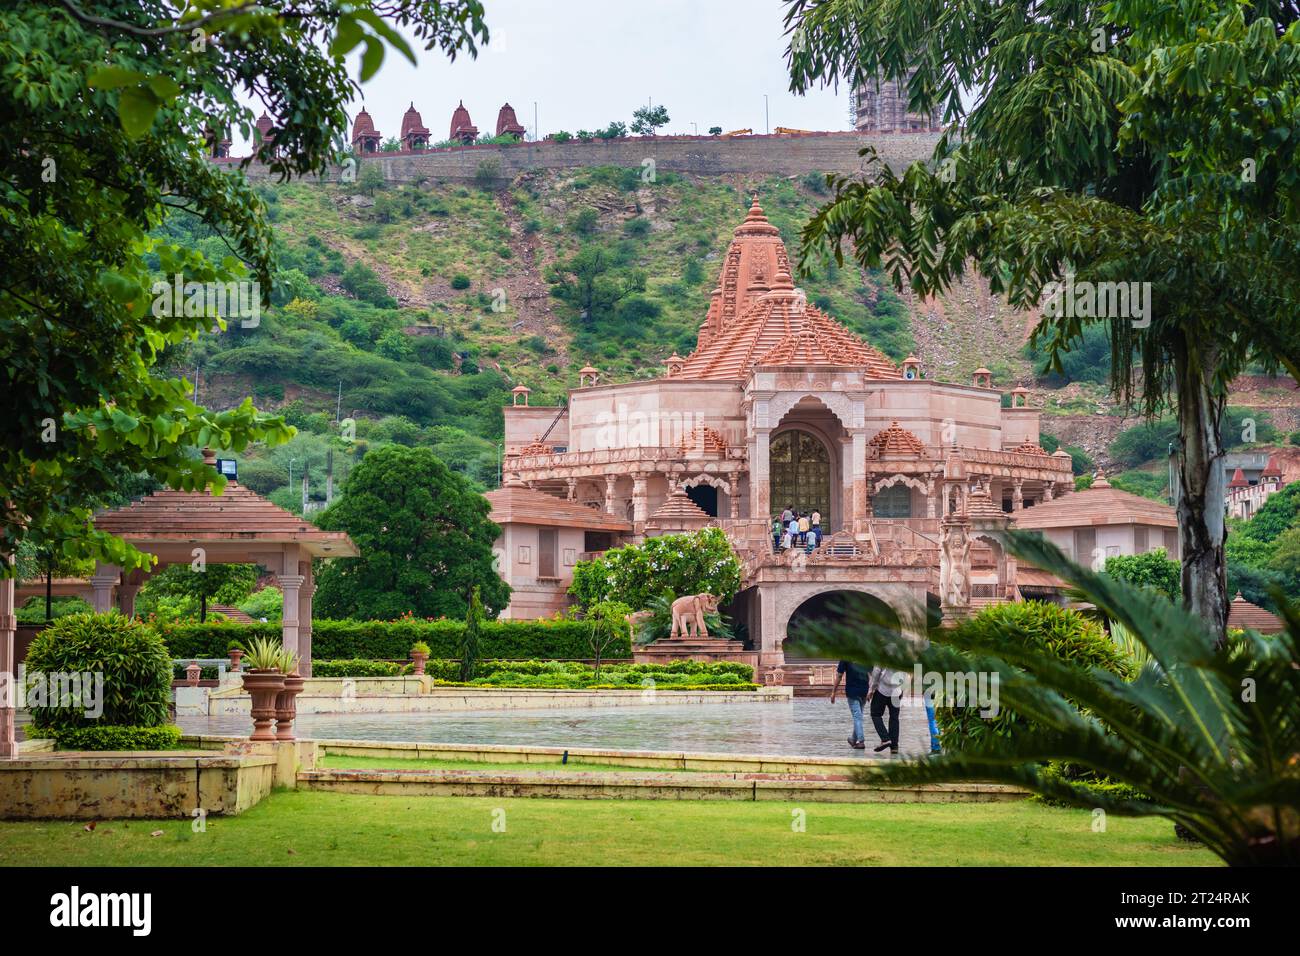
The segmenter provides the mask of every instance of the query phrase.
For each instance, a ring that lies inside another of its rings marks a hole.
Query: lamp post
[[[292,496],[293,488],[293,467],[296,460],[295,458],[289,458],[289,471],[288,488]]]

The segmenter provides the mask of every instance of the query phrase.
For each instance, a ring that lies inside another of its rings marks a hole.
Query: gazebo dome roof
[[[877,456],[923,456],[927,453],[924,443],[913,433],[901,427],[898,421],[893,421],[889,426],[876,434],[868,443],[869,447],[876,450]]]
[[[363,108],[355,118],[352,132],[353,140],[364,134],[374,135],[376,131],[370,114]]]
[[[499,112],[496,127],[496,136],[508,134],[521,136],[527,131],[518,121],[513,107],[507,102],[501,108]]]
[[[420,114],[411,102],[410,106],[403,117],[401,128],[401,137],[405,137],[411,134],[426,135],[429,133],[429,129],[423,127],[422,119]]]
[[[125,539],[143,550],[154,550],[148,545],[237,544],[255,551],[260,544],[299,544],[311,555],[333,557],[358,555],[358,550],[346,533],[320,530],[306,519],[283,509],[235,481],[228,481],[223,492],[161,490],[121,508],[100,512],[94,519],[94,528]],[[205,455],[205,463],[215,464],[210,452]],[[209,560],[216,561],[216,555],[210,555]]]
[[[462,135],[472,133],[476,136],[478,131],[473,125],[468,111],[461,100],[453,113],[450,129],[450,138],[455,139]]]

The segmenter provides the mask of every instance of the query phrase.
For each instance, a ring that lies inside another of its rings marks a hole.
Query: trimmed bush
[[[179,727],[169,725],[152,727],[100,725],[75,728],[60,728],[34,732],[28,735],[34,738],[53,738],[59,750],[92,751],[144,751],[177,749],[180,744],[181,731]]]
[[[456,620],[404,620],[388,621],[322,620],[313,621],[312,658],[324,660],[372,659],[405,661],[414,642],[422,641],[430,647],[431,657],[447,658],[459,655],[464,622]],[[481,656],[497,659],[580,659],[590,656],[590,626],[584,621],[514,620],[481,622],[479,640]],[[166,625],[162,631],[171,658],[223,657],[232,638],[247,646],[255,638],[279,639],[281,630],[277,623],[219,623]],[[631,644],[625,639],[618,641],[602,655],[612,658],[631,658]]]
[[[87,717],[83,707],[29,706],[33,726],[38,730],[76,728],[99,724],[149,728],[167,724],[172,674],[171,656],[158,632],[153,627],[114,612],[106,614],[76,614],[60,618],[41,631],[32,642],[27,658],[27,680],[30,687],[36,674],[61,674],[90,673],[103,675],[103,713],[98,719]],[[204,656],[225,656],[221,653]]]
[[[314,678],[367,677],[391,677],[400,676],[407,667],[399,663],[380,660],[353,659],[349,660],[312,660],[312,674]]]

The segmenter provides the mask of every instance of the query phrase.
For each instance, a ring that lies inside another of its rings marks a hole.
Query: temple
[[[1049,455],[1039,445],[1039,414],[1023,388],[1013,389],[1009,408],[984,367],[967,384],[932,380],[914,356],[899,365],[809,301],[793,281],[786,247],[755,198],[743,222],[736,228],[691,355],[668,357],[662,378],[607,385],[589,365],[564,406],[531,406],[528,387],[519,385],[505,414],[504,490],[492,493],[494,519],[502,525],[502,572],[516,589],[509,616],[543,616],[564,607],[575,564],[612,546],[711,525],[723,529],[744,563],[742,589],[726,609],[761,671],[784,668],[786,636],[801,619],[827,616],[843,591],[866,594],[897,616],[902,631],[923,631],[926,608],[937,606],[955,620],[985,603],[1019,598],[1016,562],[1001,550],[995,536],[1032,508],[1073,493],[1071,459],[1063,450]],[[771,522],[787,507],[820,514],[825,536],[816,550],[774,550]]]
[[[352,137],[352,145],[354,150],[359,153],[374,153],[380,150],[382,139],[381,135],[375,128],[370,114],[363,108],[358,114],[353,124]]]
[[[415,108],[413,101],[403,117],[400,138],[403,149],[412,151],[426,148],[429,144],[430,130],[423,126],[421,115]]]
[[[510,104],[506,103],[501,108],[499,112],[496,127],[496,136],[511,135],[517,138],[523,138],[527,131],[518,121],[514,109]]]
[[[478,136],[478,129],[473,124],[468,111],[461,100],[453,114],[451,121],[449,139],[456,140],[468,145],[474,143]]]

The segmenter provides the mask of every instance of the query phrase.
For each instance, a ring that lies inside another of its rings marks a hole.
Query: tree
[[[483,609],[480,596],[480,588],[476,585],[472,589],[469,599],[466,617],[466,625],[461,634],[460,647],[461,654],[460,669],[460,680],[465,683],[473,679],[480,652],[481,627],[483,616]]]
[[[1168,558],[1163,547],[1137,555],[1123,555],[1106,558],[1104,569],[1107,574],[1136,586],[1146,588],[1161,593],[1172,601],[1178,600],[1180,593],[1180,582],[1181,572],[1179,563]]]
[[[723,133],[722,127],[718,126],[714,126],[709,128],[708,132],[710,136],[719,136]]]
[[[840,262],[846,242],[861,266],[886,268],[896,286],[929,296],[973,269],[1018,307],[1035,308],[1052,296],[1051,283],[1132,282],[1147,306],[1124,317],[1111,301],[1110,323],[1112,387],[1152,416],[1172,402],[1178,423],[1179,512],[1183,597],[1221,640],[1227,613],[1220,427],[1229,381],[1254,360],[1269,371],[1284,363],[1295,375],[1300,343],[1300,236],[1297,229],[1300,171],[1290,115],[1300,87],[1295,6],[1269,2],[1246,6],[1224,0],[1070,2],[952,4],[937,0],[904,4],[793,0],[787,5],[791,89],[801,93],[820,82],[875,83],[878,75],[906,84],[913,111],[940,107],[961,132],[941,135],[930,166],[918,163],[899,174],[878,166],[865,180],[835,179],[836,195],[803,230],[800,265],[831,250]],[[1035,330],[1059,373],[1059,357],[1097,316],[1054,307]],[[967,89],[980,94],[969,109],[961,98]]]
[[[251,134],[256,114],[247,100],[257,97],[274,116],[274,142],[257,146],[273,175],[285,177],[325,171],[346,123],[345,105],[359,87],[347,76],[344,56],[361,42],[367,46],[360,77],[364,82],[380,67],[387,45],[414,57],[395,25],[450,56],[488,38],[478,0],[382,5],[391,22],[378,18],[369,2],[163,3],[158,0],[69,0],[61,4],[5,4],[0,17],[0,256],[15,267],[0,282],[0,407],[16,412],[0,419],[0,552],[13,554],[23,537],[39,532],[64,542],[68,556],[94,556],[131,568],[149,560],[125,543],[92,529],[92,509],[112,491],[120,474],[145,473],[176,489],[221,488],[224,483],[191,449],[211,445],[240,450],[251,441],[279,442],[292,434],[278,418],[261,415],[248,400],[218,414],[193,403],[190,384],[157,371],[163,353],[213,328],[217,309],[206,301],[215,284],[237,283],[263,302],[272,289],[273,257],[265,204],[240,174],[209,162],[210,139],[233,126]],[[213,228],[233,254],[218,260],[151,234],[171,206],[187,209]],[[166,308],[154,281],[174,282],[202,282],[192,308]]]
[[[579,562],[574,571],[574,580],[569,590],[583,607],[593,607],[602,602],[616,600],[636,610],[648,609],[652,598],[668,594],[675,597],[705,592],[718,595],[722,603],[729,602],[739,589],[741,568],[739,560],[722,529],[706,528],[699,531],[650,538],[641,544],[612,549],[596,560]]]
[[[599,680],[602,659],[608,649],[631,641],[631,629],[627,619],[632,610],[627,604],[617,601],[601,601],[586,609],[585,617],[589,627],[588,643],[594,660],[594,677]]]
[[[576,308],[585,325],[591,326],[612,317],[621,300],[645,289],[645,277],[638,273],[623,275],[615,271],[603,248],[592,245],[583,248],[570,259],[554,264],[546,276],[552,284],[551,294]]]
[[[258,580],[257,568],[252,565],[228,564],[204,564],[201,570],[189,564],[177,563],[168,566],[147,581],[145,590],[160,595],[195,599],[199,604],[199,621],[205,621],[209,601],[231,606],[239,604],[250,595]]]
[[[428,449],[389,445],[370,451],[350,473],[341,498],[320,514],[318,525],[324,529],[346,531],[359,548],[361,557],[337,559],[326,565],[319,578],[316,606],[322,616],[395,619],[409,612],[419,617],[464,617],[469,589],[478,587],[493,619],[508,604],[510,589],[495,571],[493,546],[502,529],[489,520],[489,503],[462,476],[453,472]]]
[[[358,188],[369,196],[373,196],[378,191],[386,188],[386,181],[382,169],[377,165],[366,163],[362,169],[357,182]]]
[[[666,107],[660,105],[640,107],[634,111],[631,131],[640,135],[655,135],[658,128],[667,124],[670,120]]]

